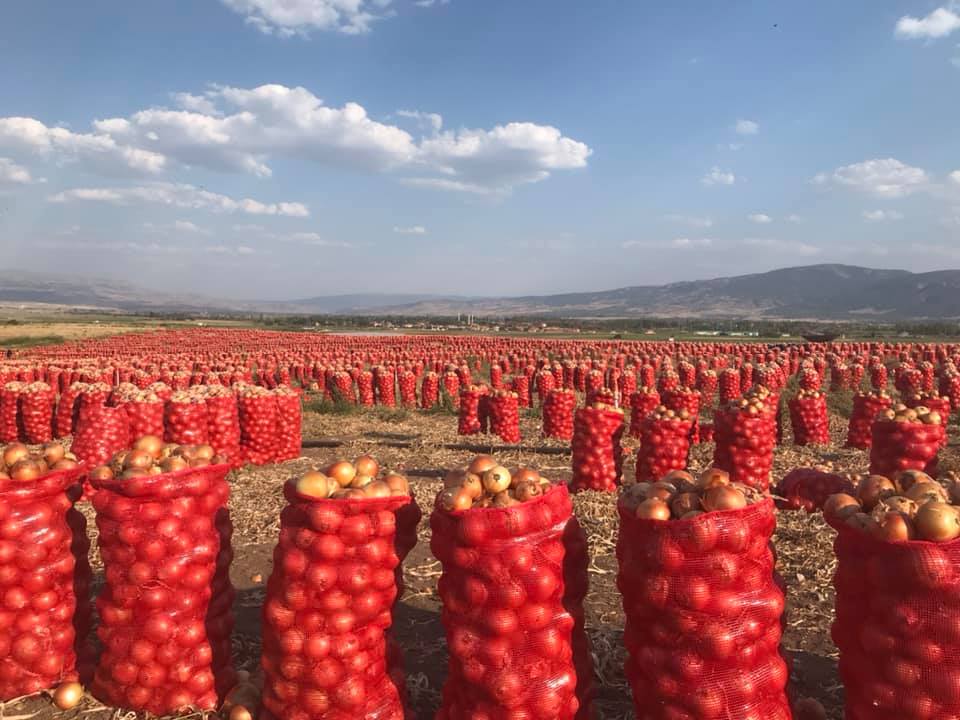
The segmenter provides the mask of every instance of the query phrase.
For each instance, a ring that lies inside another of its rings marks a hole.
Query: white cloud
[[[297,35],[306,36],[312,31],[336,31],[347,34],[361,34],[369,31],[371,23],[382,15],[391,0],[220,0],[231,10],[245,16],[246,22],[264,33],[287,37]]]
[[[209,115],[218,115],[219,113],[214,104],[209,98],[184,92],[174,93],[172,96],[177,105],[184,110]]]
[[[709,217],[691,216],[675,214],[670,214],[663,217],[668,221],[686,225],[697,228],[707,228],[712,227],[714,223],[713,219]]]
[[[936,39],[948,36],[960,28],[960,16],[951,8],[941,7],[922,18],[904,16],[899,19],[895,28],[895,36],[914,39]]]
[[[949,177],[950,182],[957,185],[960,185],[960,170],[950,172]]]
[[[753,248],[758,248],[772,250],[779,253],[799,255],[804,257],[817,255],[822,252],[821,248],[803,242],[795,241],[784,241],[776,239],[766,238],[747,238],[742,241],[743,245]]]
[[[494,194],[499,192],[495,189],[475,184],[439,178],[420,178],[406,177],[399,180],[402,184],[415,187],[421,187],[448,191],[487,195]]]
[[[33,178],[28,170],[7,158],[0,157],[0,185],[7,184],[29,184],[33,182]]]
[[[832,184],[851,187],[857,190],[883,198],[898,198],[906,196],[925,188],[930,185],[930,179],[926,172],[922,169],[909,166],[893,158],[874,159],[838,168],[830,173],[821,173],[814,177],[812,183],[822,185]]]
[[[431,7],[436,4],[444,5],[449,4],[449,0],[416,0],[414,4],[419,7],[427,8]]]
[[[802,216],[795,214],[790,214],[785,218],[788,222],[796,224],[802,222]]]
[[[421,235],[426,234],[427,231],[425,227],[421,225],[414,225],[416,226],[402,227],[396,226],[393,228],[393,232],[398,234],[413,235]]]
[[[80,163],[83,169],[102,174],[117,175],[157,175],[166,168],[167,160],[161,153],[120,143],[104,131],[92,134],[76,133],[61,127],[49,127],[36,119],[25,117],[0,117],[0,150],[64,162]]]
[[[185,166],[197,165],[220,171],[249,173],[260,177],[271,177],[270,158],[276,155],[368,172],[385,172],[403,169],[415,180],[411,184],[464,192],[507,193],[517,185],[545,180],[553,171],[585,167],[592,151],[586,144],[564,136],[554,127],[526,122],[513,122],[488,129],[464,129],[442,132],[443,118],[438,114],[405,109],[397,114],[427,125],[430,134],[418,140],[402,128],[371,119],[361,105],[350,102],[339,108],[329,107],[306,88],[265,85],[251,89],[216,86],[202,97],[214,105],[215,113],[157,108],[140,111],[130,117],[96,121],[95,128],[117,142],[148,148]],[[194,107],[202,105],[192,94],[185,102]]]
[[[728,186],[733,185],[736,181],[736,176],[731,172],[724,171],[715,165],[710,171],[701,178],[701,183],[707,186],[720,185],[724,185]]]
[[[881,210],[877,210],[867,211],[866,210],[862,212],[863,219],[868,222],[879,222],[900,220],[904,218],[903,214],[897,211],[891,210]]]
[[[745,136],[758,134],[759,130],[759,124],[754,121],[743,119],[741,119],[736,122],[735,129],[736,133]]]
[[[714,241],[710,238],[702,238],[694,239],[683,237],[678,238],[674,238],[671,242],[672,247],[683,248],[706,247],[711,246]]]
[[[773,220],[769,215],[761,213],[754,213],[747,216],[750,221],[757,224],[770,224]]]
[[[954,57],[950,59],[951,64],[955,66],[956,68],[960,69],[960,56],[956,57]]]
[[[434,132],[438,132],[442,129],[443,119],[440,114],[408,110],[396,110],[396,116],[417,120],[421,126],[425,126]]]
[[[119,188],[78,188],[65,191],[49,197],[50,202],[62,203],[74,201],[95,201],[121,205],[141,203],[156,204],[185,209],[205,210],[217,213],[242,213],[254,215],[309,217],[309,211],[305,205],[291,202],[265,203],[249,198],[236,199],[186,184],[154,183],[149,185]]]
[[[211,231],[201,227],[190,221],[184,220],[177,220],[168,224],[156,224],[151,222],[147,222],[143,224],[144,229],[152,232],[171,233],[169,232],[203,235],[212,235]]]

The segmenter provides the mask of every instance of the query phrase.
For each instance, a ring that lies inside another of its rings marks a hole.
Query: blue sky
[[[477,295],[561,292],[704,278],[823,261],[925,270],[960,266],[960,4],[914,0],[651,2],[535,0],[167,0],[162,3],[9,0],[0,10],[0,267],[106,275],[153,287],[243,298],[288,298],[349,292],[435,292]]]

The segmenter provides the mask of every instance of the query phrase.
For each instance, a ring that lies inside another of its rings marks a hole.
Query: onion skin
[[[80,703],[84,696],[84,688],[77,682],[66,682],[57,687],[53,694],[53,701],[58,709],[66,711],[74,708]]]

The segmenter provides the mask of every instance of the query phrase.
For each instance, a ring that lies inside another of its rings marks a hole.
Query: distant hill
[[[472,313],[477,316],[527,316],[584,318],[677,317],[837,320],[960,319],[960,269],[915,274],[904,270],[880,270],[835,263],[779,269],[770,272],[654,286],[636,286],[604,291],[516,297],[463,298],[425,294],[357,294],[317,297],[286,301],[234,301],[191,295],[153,293],[118,282],[82,280],[8,271],[0,274],[0,302],[41,302],[109,308],[135,312],[159,310],[281,313],[286,314],[355,314],[397,316],[434,316]]]

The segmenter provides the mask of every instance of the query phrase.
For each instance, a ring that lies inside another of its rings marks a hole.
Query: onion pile
[[[396,407],[396,373],[393,367],[375,366],[373,370],[375,381],[377,400],[378,403],[386,407]]]
[[[532,400],[530,392],[530,387],[528,378],[524,375],[518,375],[513,378],[511,385],[511,389],[518,396],[518,405],[521,407],[532,407]]]
[[[573,475],[569,485],[573,491],[592,490],[613,492],[621,481],[623,460],[621,441],[624,429],[624,410],[606,403],[596,404],[575,410],[574,429],[572,441],[572,465]]]
[[[141,390],[132,385],[128,387],[120,386],[114,394],[114,405],[123,405],[126,409],[129,424],[130,436],[136,438],[146,435],[164,436],[164,401],[154,390]]]
[[[886,389],[888,382],[888,371],[886,366],[878,359],[876,361],[872,361],[869,367],[870,379],[872,388],[879,391]]]
[[[714,420],[716,445],[712,464],[729,472],[733,480],[765,491],[769,486],[777,434],[776,418],[777,414],[776,396],[762,386],[758,386],[742,397],[718,408]]]
[[[830,441],[828,411],[826,394],[816,390],[805,390],[801,388],[795,397],[789,401],[789,409],[794,438],[794,444],[799,446],[816,445],[828,445]]]
[[[168,442],[179,444],[206,444],[208,440],[208,422],[206,404],[205,400],[201,393],[191,390],[174,392],[165,406],[164,424],[165,428],[164,438]]]
[[[696,388],[700,393],[705,404],[711,403],[717,392],[719,380],[716,371],[709,369],[703,369],[698,371],[696,383]]]
[[[88,679],[89,651],[86,640],[90,625],[89,596],[91,577],[87,556],[89,548],[84,517],[73,508],[81,469],[66,459],[62,445],[52,444],[33,454],[21,443],[3,447],[0,460],[4,470],[0,475],[0,642],[0,703],[55,687],[64,682]]]
[[[117,452],[113,455],[108,463],[94,467],[90,472],[90,479],[96,481],[104,481],[116,479],[125,480],[182,471],[187,469],[227,464],[227,458],[216,454],[215,448],[209,445],[180,445],[173,443],[164,443],[159,436],[147,435],[137,439],[130,449]]]
[[[239,467],[242,462],[241,443],[241,435],[238,400],[236,394],[232,389],[221,386],[207,385],[205,394],[208,424],[208,437],[209,443],[223,459],[235,467]]]
[[[472,508],[509,507],[538,498],[554,484],[533,469],[520,468],[512,472],[499,464],[490,455],[477,455],[466,468],[448,472],[444,479],[444,489],[438,497],[438,506],[449,512],[470,510]]]
[[[230,646],[234,593],[229,578],[232,527],[226,504],[230,489],[225,479],[230,466],[166,446],[156,437],[142,438],[122,459],[118,457],[119,477],[100,469],[90,474],[96,491],[93,499],[106,584],[97,601],[100,619],[98,634],[103,646],[91,689],[95,697],[106,704],[165,716],[187,708],[213,710],[234,682]]]
[[[86,384],[77,382],[72,384],[62,392],[57,405],[54,421],[54,431],[55,437],[60,438],[73,434],[74,428],[74,422],[80,408],[80,397]],[[3,411],[2,396],[0,394],[0,418]]]
[[[353,462],[345,461],[335,461],[323,469],[312,469],[292,481],[294,488],[299,496],[317,499],[343,499],[382,498],[394,496],[406,496],[410,494],[408,480],[401,474],[394,472],[388,472],[380,479],[380,464],[372,457],[365,455]]]
[[[699,444],[699,416],[702,399],[699,391],[685,385],[681,386],[665,394],[662,401],[664,406],[678,414],[685,411],[692,422],[690,437],[691,444]]]
[[[521,442],[521,436],[519,422],[519,399],[517,393],[506,390],[494,390],[489,396],[488,402],[490,425],[490,432],[498,436],[504,443],[515,444]]]
[[[398,376],[398,384],[400,401],[404,407],[414,407],[416,404],[416,374],[412,371],[408,369],[402,369]]]
[[[679,470],[686,467],[693,424],[693,419],[685,409],[676,412],[660,404],[652,413],[646,416],[641,424],[640,445],[637,453],[636,468],[636,481],[641,482],[652,480],[663,476],[673,470]]]
[[[619,505],[623,512],[631,513],[639,518],[657,520],[688,520],[708,512],[742,509],[763,499],[764,495],[749,486],[732,482],[727,472],[716,468],[710,468],[696,477],[684,470],[673,470],[655,482],[638,482],[624,487],[619,497]]]
[[[444,394],[450,401],[453,406],[457,407],[459,400],[460,379],[458,375],[455,371],[449,370],[444,372],[441,380]]]
[[[589,717],[590,678],[586,639],[582,629],[582,597],[586,590],[586,541],[572,513],[572,505],[566,486],[557,483],[531,499],[503,507],[448,509],[448,490],[441,493],[431,517],[431,549],[443,568],[437,588],[443,605],[441,619],[446,630],[450,661],[437,720],[460,720],[464,718],[545,718],[564,720]],[[491,467],[485,476],[500,489],[508,477]]]
[[[336,717],[403,719],[405,711],[405,687],[401,663],[388,633],[398,592],[399,567],[413,543],[409,540],[410,523],[404,513],[414,507],[405,478],[389,473],[384,480],[374,480],[379,468],[375,460],[365,456],[353,463],[338,461],[321,473],[315,471],[288,482],[283,490],[289,504],[281,514],[280,538],[274,554],[274,569],[268,582],[264,614],[262,666],[265,676],[262,720],[323,720]],[[414,533],[419,510],[412,515]],[[350,487],[365,477],[362,487]],[[385,491],[372,493],[374,485]],[[336,488],[328,495],[331,484]]]
[[[879,414],[892,407],[892,400],[885,390],[875,390],[856,394],[853,399],[853,405],[848,427],[846,447],[865,449],[870,449],[872,442],[872,426],[875,419]]]
[[[554,438],[568,441],[572,439],[574,430],[574,412],[576,404],[576,396],[573,391],[562,388],[558,388],[549,391],[542,402],[542,415],[543,419],[542,432],[545,438]]]
[[[946,428],[941,414],[924,406],[909,408],[901,403],[877,416],[872,427],[872,442],[870,456],[870,473],[878,475],[892,476],[904,470],[921,470],[932,476],[936,476],[938,468],[938,453],[945,441]]]
[[[49,442],[38,448],[32,449],[21,443],[15,442],[0,447],[0,481],[12,480],[20,482],[34,481],[50,472],[71,471],[79,466],[75,455],[58,442]]]
[[[960,522],[956,505],[958,488],[953,477],[940,484],[921,472],[910,471],[892,477],[872,476],[862,480],[854,495],[832,495],[824,509],[825,518],[838,532],[834,547],[838,561],[834,582],[836,590],[836,613],[831,635],[840,652],[839,669],[845,687],[846,717],[879,720],[921,720],[960,717],[960,634],[955,630],[960,611]]]
[[[617,544],[618,578],[626,618],[624,641],[629,657],[626,667],[638,718],[705,720],[788,720],[791,716],[785,691],[789,670],[779,650],[785,599],[774,572],[775,561],[770,542],[776,523],[773,502],[745,486],[735,487],[724,472],[711,469],[696,479],[686,473],[675,473],[656,482],[624,488],[619,504],[620,528]]]
[[[831,495],[824,506],[824,514],[835,522],[842,522],[876,539],[888,542],[902,542],[910,540],[923,540],[933,542],[950,542],[960,537],[960,488],[955,475],[951,474],[940,483],[921,471],[912,470],[900,473],[891,479],[873,474],[864,479],[849,493]]]

